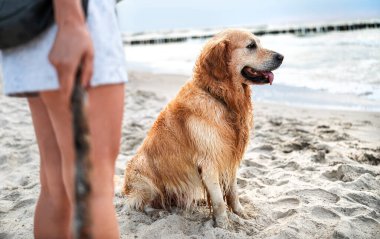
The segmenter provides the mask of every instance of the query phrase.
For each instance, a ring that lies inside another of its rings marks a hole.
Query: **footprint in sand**
[[[10,193],[6,195],[1,198],[2,200],[6,200],[13,201],[13,202],[20,198],[21,195],[20,192],[16,191],[11,191]]]
[[[16,210],[20,208],[26,208],[26,207],[31,205],[35,205],[36,199],[34,198],[30,198],[26,199],[23,199],[19,201],[16,202],[13,206],[12,210]]]
[[[254,167],[262,169],[268,168],[267,167],[261,164],[254,162],[253,159],[249,158],[248,159],[244,159],[243,161],[243,165],[247,166],[248,167]]]
[[[245,178],[243,177],[237,177],[237,183],[238,187],[242,189],[247,188],[251,189],[252,188],[262,188],[265,186],[260,184],[259,184],[257,180],[255,179],[250,179],[250,177]]]
[[[287,209],[291,208],[291,209],[300,207],[299,206],[300,202],[301,201],[297,198],[293,197],[285,197],[287,198],[282,198],[278,200],[269,203],[275,208],[280,209]]]
[[[380,232],[380,223],[372,218],[363,216],[360,216],[355,218],[342,220],[338,223],[333,234],[333,238],[342,239],[349,238],[372,239],[379,238]]]
[[[241,168],[239,171],[240,176],[244,178],[256,178],[256,177],[264,175],[268,173],[268,171],[263,169],[261,169],[254,167],[244,167],[246,168]]]
[[[265,177],[262,177],[258,179],[260,182],[266,185],[272,185],[276,183],[277,181],[273,179]]]
[[[368,207],[364,206],[352,206],[350,207],[346,206],[342,207],[340,206],[338,207],[333,207],[334,211],[336,211],[341,214],[347,217],[354,217],[364,215],[369,215],[375,212],[376,213],[373,209],[369,209]],[[379,220],[380,218],[380,214],[378,218]]]
[[[273,146],[268,144],[264,144],[258,147],[253,149],[253,151],[268,151],[270,152],[274,150]]]
[[[373,175],[366,173],[357,178],[357,179],[351,182],[345,183],[344,182],[344,187],[348,188],[352,190],[361,191],[368,191],[379,192],[380,186],[380,180],[376,179]]]
[[[319,206],[314,206],[311,211],[311,215],[319,219],[326,220],[336,220],[340,219],[340,217],[337,213],[332,210]]]
[[[286,153],[290,153],[294,151],[300,151],[309,149],[311,146],[311,139],[306,137],[299,137],[290,142],[286,143],[282,145],[282,152]]]
[[[364,191],[360,192],[354,192],[348,193],[343,197],[349,201],[361,204],[369,207],[374,209],[380,213],[380,197],[370,192],[367,192]]]
[[[299,169],[300,167],[300,166],[297,162],[293,161],[291,161],[287,163],[276,167],[276,168],[280,168],[294,171]]]
[[[337,181],[337,180],[345,182],[349,182],[354,180],[360,176],[361,175],[367,173],[373,175],[371,176],[376,176],[376,174],[372,171],[371,171],[359,166],[350,165],[342,164],[344,165],[339,165],[337,169],[336,170],[328,171],[322,174],[324,176],[328,179],[332,181]]]
[[[340,200],[339,196],[335,194],[322,189],[317,188],[319,189],[312,189],[292,190],[288,191],[285,195],[294,196],[296,196],[300,198],[300,199],[303,203],[318,202],[318,204],[325,203],[334,203],[334,204]]]
[[[294,207],[298,207],[299,203],[300,205],[300,200],[298,198],[292,197],[285,197],[287,198],[282,198],[278,200],[277,200],[270,203],[276,206],[281,206],[285,208]]]
[[[299,207],[300,201],[299,199],[292,197],[288,197],[286,198],[282,198],[278,200],[269,203],[272,205],[272,215],[274,219],[280,219],[284,218],[289,217],[297,213],[297,208]]]
[[[237,177],[237,184],[239,188],[244,188],[248,185],[248,181],[247,180],[243,178]]]
[[[297,210],[295,209],[287,209],[289,210],[281,211],[273,211],[273,218],[276,219],[280,219],[284,218],[289,217],[296,214],[297,212]]]

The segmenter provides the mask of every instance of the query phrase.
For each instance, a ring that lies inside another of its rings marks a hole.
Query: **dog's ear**
[[[229,71],[229,63],[231,55],[230,45],[230,41],[226,39],[222,38],[210,43],[206,45],[202,53],[201,59],[202,58],[201,62],[202,66],[207,73],[216,80],[222,80],[230,78]]]

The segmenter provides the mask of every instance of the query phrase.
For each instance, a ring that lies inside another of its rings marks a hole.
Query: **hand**
[[[55,68],[57,72],[59,80],[61,93],[65,100],[69,100],[72,92],[76,73],[80,64],[82,64],[82,71],[81,82],[84,87],[88,87],[93,73],[93,67],[94,51],[92,41],[85,22],[80,22],[74,23],[64,24],[58,27],[58,31],[52,48],[49,54],[49,60]]]

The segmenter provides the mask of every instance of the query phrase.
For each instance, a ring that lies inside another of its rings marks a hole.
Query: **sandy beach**
[[[293,238],[366,238],[371,239],[380,238],[380,113],[372,112],[330,110],[292,107],[279,104],[255,103],[254,110],[255,125],[250,144],[239,169],[238,184],[241,203],[251,218],[244,220],[229,212],[231,228],[226,230],[214,227],[208,207],[200,206],[189,212],[174,208],[170,211],[160,210],[145,213],[125,208],[125,198],[119,193],[126,162],[133,156],[159,112],[176,93],[187,77],[179,75],[169,75],[138,72],[130,72],[127,87],[121,149],[115,170],[116,176],[115,204],[121,232],[121,238]],[[39,156],[29,111],[25,99],[13,99],[0,95],[0,238],[33,238],[33,213],[39,190]]]

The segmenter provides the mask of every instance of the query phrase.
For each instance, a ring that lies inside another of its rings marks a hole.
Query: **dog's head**
[[[274,77],[272,71],[278,68],[282,63],[284,57],[280,54],[262,47],[258,38],[248,31],[235,29],[221,32],[211,39],[205,46],[200,56],[198,63],[216,80],[230,79],[246,85],[255,84],[272,84]]]

